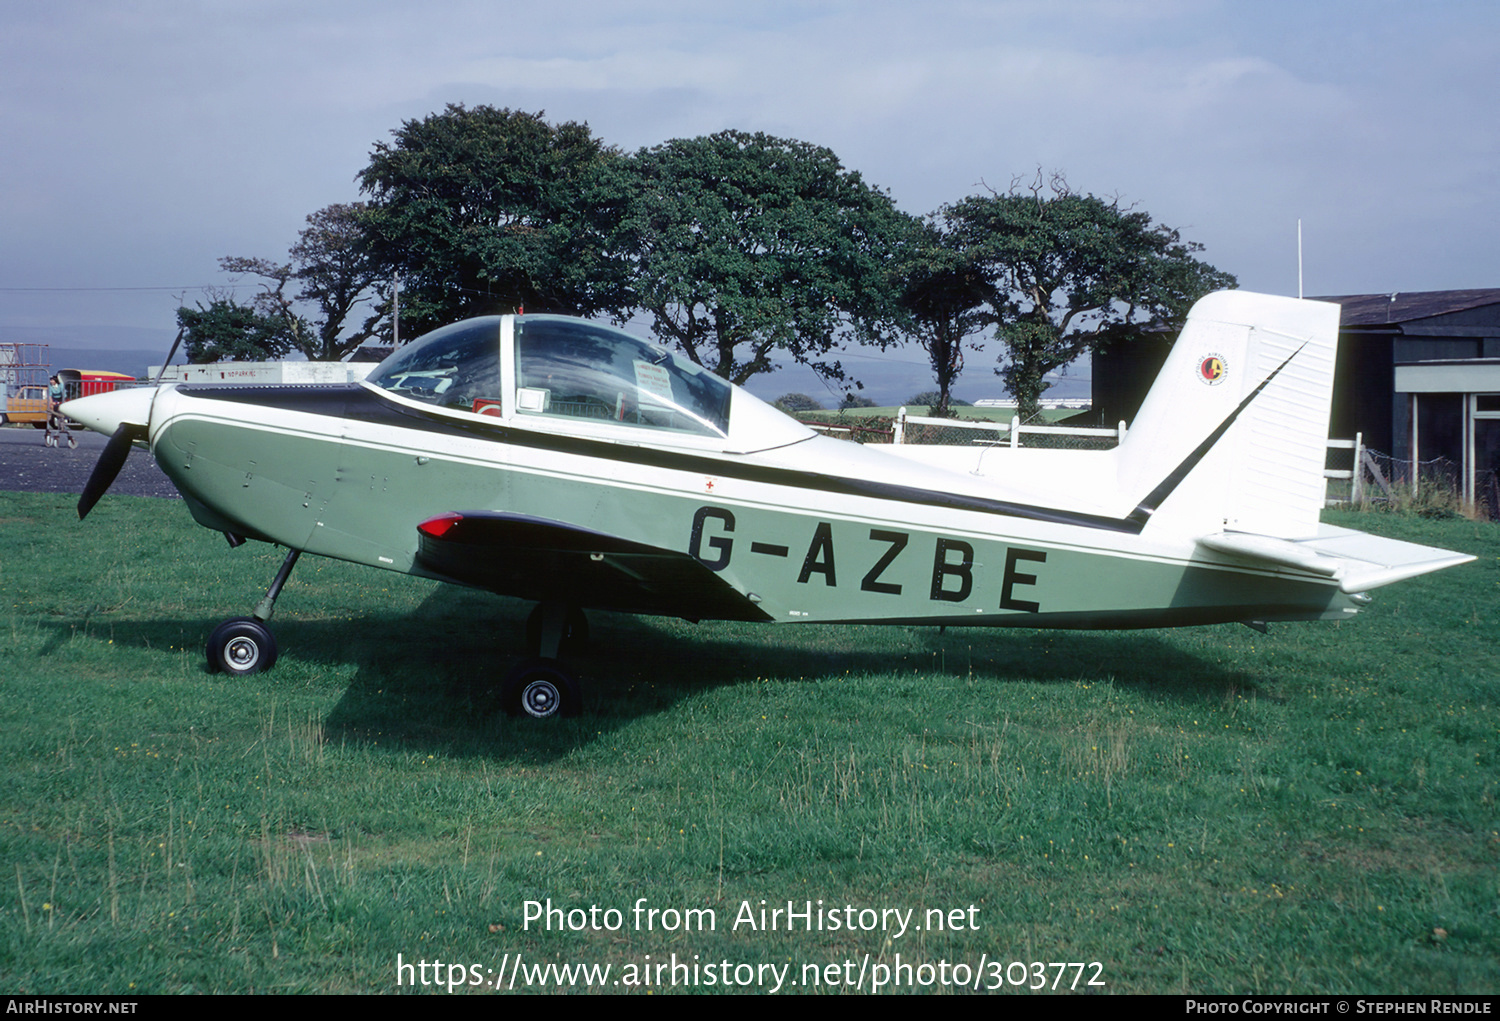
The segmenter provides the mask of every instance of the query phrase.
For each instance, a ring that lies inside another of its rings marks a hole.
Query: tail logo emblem
[[[1216,385],[1222,382],[1227,376],[1227,366],[1223,356],[1216,354],[1211,354],[1202,359],[1198,368],[1198,374],[1200,381],[1207,385]]]

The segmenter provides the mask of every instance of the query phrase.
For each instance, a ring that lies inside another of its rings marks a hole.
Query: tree
[[[981,350],[981,344],[967,340],[995,319],[989,309],[1004,302],[993,281],[985,277],[971,253],[962,250],[960,237],[940,218],[930,218],[921,225],[905,272],[901,303],[906,316],[906,330],[926,349],[938,386],[931,400],[913,401],[931,405],[930,414],[935,417],[947,417],[951,403],[951,386],[963,370],[965,347]]]
[[[1154,223],[1149,214],[1092,196],[1074,194],[1059,174],[1044,186],[1040,173],[1029,187],[969,198],[944,208],[940,215],[993,292],[988,313],[1006,350],[1006,363],[999,369],[1023,419],[1036,415],[1047,372],[1066,367],[1097,342],[1135,324],[1180,325],[1193,302],[1209,291],[1236,286],[1235,278],[1193,257],[1203,246],[1183,241],[1178,230]]]
[[[216,314],[213,325],[219,339],[216,343],[228,350],[247,345],[249,349],[256,347],[258,342],[249,337],[240,345],[232,341],[227,332],[235,322],[247,331],[264,334],[270,323],[275,323],[274,332],[287,338],[291,349],[302,350],[313,334],[311,326],[294,311],[292,298],[285,292],[295,273],[291,264],[279,264],[266,259],[242,257],[224,257],[219,260],[220,270],[235,276],[252,275],[264,278],[261,290],[247,307],[230,301],[226,303],[235,308],[248,308],[256,314],[252,317],[221,311]]]
[[[340,360],[377,334],[383,319],[389,315],[389,305],[379,306],[381,275],[370,251],[364,225],[368,207],[363,203],[333,204],[308,216],[307,223],[290,251],[296,278],[301,285],[296,299],[315,303],[321,313],[313,342],[301,348],[311,360]],[[351,321],[361,305],[374,305],[361,324],[355,327]]]
[[[905,406],[928,406],[935,409],[944,396],[939,390],[929,390],[914,395],[905,402]],[[970,402],[949,396],[946,403],[950,407],[968,407],[972,406]]]
[[[776,399],[772,404],[790,414],[824,410],[824,406],[814,398],[802,393],[787,393]]]
[[[711,136],[674,140],[634,156],[635,192],[616,242],[633,271],[633,306],[651,315],[657,336],[673,341],[694,361],[736,384],[775,368],[775,356],[784,355],[833,379],[844,379],[842,367],[827,356],[844,341],[889,344],[896,314],[895,259],[910,226],[885,195],[842,167],[832,151],[803,142],[728,130]]]
[[[296,346],[286,320],[282,317],[265,315],[253,307],[240,304],[223,297],[212,297],[206,309],[200,302],[196,309],[180,307],[177,314],[178,323],[184,332],[185,349],[189,362],[194,364],[234,360],[275,360],[283,357]]]
[[[403,123],[390,143],[378,142],[358,180],[373,200],[362,222],[377,266],[402,275],[402,316],[419,329],[479,314],[525,310],[587,315],[621,310],[624,287],[623,267],[606,252],[603,238],[618,220],[624,196],[619,153],[593,137],[585,124],[548,125],[542,115],[483,106],[449,105],[443,113]]]
[[[262,278],[261,289],[250,304],[263,317],[283,320],[296,348],[312,360],[338,361],[374,335],[389,308],[375,308],[360,326],[346,333],[346,324],[359,306],[378,298],[380,277],[370,255],[363,225],[366,207],[361,203],[331,205],[307,217],[307,224],[292,247],[289,262],[279,263],[264,258],[226,257],[219,260],[221,270],[236,276],[252,275]],[[319,310],[315,327],[296,312],[296,302],[312,302]],[[302,285],[294,296],[287,293],[294,280]]]

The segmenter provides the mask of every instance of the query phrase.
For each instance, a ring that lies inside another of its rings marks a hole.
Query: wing
[[[715,573],[684,552],[654,547],[616,536],[545,519],[490,511],[468,511],[442,515],[420,523],[417,563],[429,573],[447,580],[533,600],[556,599],[587,608],[681,617],[690,620],[710,619],[770,621],[752,598],[736,590]]]

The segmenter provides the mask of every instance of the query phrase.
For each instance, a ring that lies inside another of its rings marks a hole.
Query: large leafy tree
[[[844,379],[843,367],[829,356],[844,342],[888,343],[896,311],[896,261],[911,224],[882,193],[842,167],[832,151],[803,142],[726,130],[711,136],[671,141],[635,154],[632,201],[615,242],[632,267],[632,305],[651,316],[657,336],[674,341],[691,359],[736,384],[775,368],[777,355],[814,367],[827,378]]]
[[[418,329],[474,315],[525,309],[585,315],[620,311],[624,280],[621,268],[605,251],[604,236],[617,221],[623,195],[618,152],[595,139],[585,123],[547,124],[542,115],[484,106],[449,105],[444,112],[402,124],[390,142],[378,142],[358,180],[372,199],[363,225],[377,264],[401,275],[402,318]]]
[[[982,345],[971,339],[995,320],[991,309],[1004,303],[996,283],[982,272],[971,253],[963,251],[961,239],[940,219],[931,218],[923,223],[911,247],[904,274],[901,304],[906,316],[905,329],[926,350],[938,387],[931,401],[912,401],[931,405],[931,414],[939,418],[949,415],[952,385],[963,370],[966,349],[980,350]]]
[[[1154,222],[1148,213],[1095,197],[1073,193],[1059,175],[1044,183],[1040,174],[1029,187],[1012,186],[1009,192],[974,196],[944,208],[939,216],[960,241],[958,246],[994,293],[987,311],[1005,350],[1003,367],[997,370],[1018,402],[1023,419],[1036,415],[1040,396],[1049,385],[1045,373],[1065,367],[1104,338],[1145,324],[1180,325],[1195,299],[1211,291],[1235,286],[1235,278],[1195,258],[1202,246],[1182,239],[1179,231]]]

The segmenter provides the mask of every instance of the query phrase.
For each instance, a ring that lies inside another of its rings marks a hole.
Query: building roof
[[[1386,293],[1319,297],[1310,299],[1338,303],[1342,306],[1341,323],[1342,327],[1392,325],[1500,303],[1500,288],[1487,289]]]

